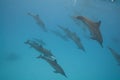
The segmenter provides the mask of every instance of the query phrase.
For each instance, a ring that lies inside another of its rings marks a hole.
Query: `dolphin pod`
[[[119,54],[114,50],[112,48],[108,47],[108,48],[118,63],[119,66],[120,64],[120,54]]]
[[[95,22],[94,22],[91,20],[83,16],[75,16],[76,19],[80,20],[87,25],[87,26],[89,30],[91,35],[91,39],[96,40],[101,46],[102,48],[103,46],[102,42],[103,44],[103,39],[100,31],[100,27],[101,21]]]
[[[51,52],[51,51],[46,49],[41,45],[34,41],[28,40],[24,43],[26,44],[30,44],[29,45],[39,52],[43,54],[39,54],[41,55],[36,58],[39,58],[44,59],[46,61],[56,70],[53,72],[57,73],[60,73],[61,74],[67,78],[67,77],[64,71],[61,67],[57,62],[56,58],[55,57]]]
[[[66,77],[67,79],[67,77],[64,71],[61,66],[57,63],[57,60],[52,60],[46,56],[43,56],[41,55],[36,58],[40,58],[46,61],[55,69],[54,73],[59,73]]]
[[[40,18],[38,14],[36,15],[34,15],[30,13],[27,14],[32,17],[33,17],[33,18],[36,22],[41,28],[43,31],[47,32],[47,30],[44,23]]]
[[[59,28],[63,30],[68,37],[69,38],[74,41],[74,42],[78,47],[80,49],[84,51],[85,51],[85,49],[82,44],[80,39],[76,33],[71,31],[67,28],[61,27],[63,26],[58,26]]]
[[[45,44],[42,40],[34,39],[35,41],[28,40],[24,43],[29,45],[39,52],[43,54],[41,54],[36,58],[38,59],[42,59],[46,61],[55,71],[53,72],[58,73],[66,77],[67,79],[67,77],[63,69],[58,63],[56,58],[51,51],[43,47],[43,43],[45,46]],[[101,22],[102,21],[95,22],[85,16],[81,16],[77,15],[79,16],[73,16],[74,19],[79,22],[80,21],[82,22],[87,26],[83,28],[88,28],[88,29],[90,33],[90,37],[91,39],[96,41],[102,48],[103,46],[103,39],[100,28]],[[58,25],[59,29],[61,29],[64,33],[66,35],[64,35],[58,31],[57,30],[53,31],[55,30],[51,30],[51,32],[62,39],[66,41],[69,39],[73,41],[78,48],[85,52],[86,52],[86,51],[81,41],[81,40],[77,34],[68,28],[63,27]],[[30,13],[27,14],[32,17],[40,27],[42,30],[46,32],[47,30],[44,22],[40,19],[39,15],[34,15]],[[114,58],[115,58],[119,65],[120,65],[120,55],[112,49],[113,48],[108,47],[109,50],[112,54]],[[78,0],[72,0],[74,1],[73,5],[75,6]],[[115,2],[115,0],[110,0],[111,2]],[[42,44],[39,44],[40,43]]]

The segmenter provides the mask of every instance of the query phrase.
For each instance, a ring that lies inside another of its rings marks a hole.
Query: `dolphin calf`
[[[36,15],[34,15],[30,13],[27,14],[32,17],[33,17],[33,18],[36,22],[43,30],[44,31],[46,32],[47,30],[44,23],[40,18],[38,14]]]
[[[51,51],[46,49],[41,45],[34,41],[28,40],[24,43],[27,44],[28,44],[36,50],[41,53],[45,56],[52,58],[54,57],[55,59],[55,57],[51,52]]]
[[[82,22],[86,24],[89,30],[91,35],[91,39],[96,40],[101,46],[102,48],[103,46],[102,42],[103,44],[103,39],[100,31],[100,27],[101,21],[97,22],[94,22],[87,18],[83,16],[76,16],[75,18],[82,21]]]
[[[65,73],[61,66],[57,63],[57,60],[50,59],[49,57],[43,56],[41,55],[36,58],[40,58],[48,62],[55,70],[54,72],[56,73],[60,73],[61,74],[67,78],[66,74]]]
[[[85,49],[82,44],[80,39],[76,33],[71,31],[67,28],[61,27],[63,26],[57,26],[64,31],[68,37],[69,38],[73,41],[74,41],[74,42],[78,47],[80,49],[84,51],[85,51]]]
[[[120,54],[119,54],[114,50],[112,48],[108,47],[108,48],[118,63],[119,66],[120,64]]]

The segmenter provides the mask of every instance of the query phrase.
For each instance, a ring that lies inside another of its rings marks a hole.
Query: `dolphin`
[[[73,41],[74,41],[74,42],[78,47],[80,49],[84,51],[85,51],[85,49],[82,44],[80,39],[76,33],[71,31],[67,28],[61,27],[63,26],[57,26],[64,31],[68,37],[69,38]]]
[[[108,47],[108,48],[118,63],[119,66],[120,64],[120,54],[119,54],[114,50],[112,48]]]
[[[94,22],[87,18],[83,16],[76,16],[75,18],[82,21],[82,22],[86,24],[89,30],[91,35],[91,39],[96,40],[101,46],[102,48],[103,46],[102,42],[103,44],[103,39],[100,31],[100,27],[101,21],[95,22]]]
[[[44,23],[40,18],[38,14],[36,15],[34,15],[30,13],[27,14],[32,17],[33,17],[33,18],[36,22],[43,30],[43,31],[47,32],[47,30]]]
[[[41,56],[36,57],[39,58],[40,58],[46,61],[55,69],[54,73],[59,73],[67,78],[67,77],[64,71],[60,65],[58,64],[56,59],[52,60],[54,59],[51,59],[48,57],[40,55]]]
[[[50,58],[55,57],[51,52],[51,51],[46,49],[41,45],[40,45],[36,42],[34,41],[28,40],[24,43],[27,44],[28,44],[36,50],[41,53],[45,56],[50,57]]]

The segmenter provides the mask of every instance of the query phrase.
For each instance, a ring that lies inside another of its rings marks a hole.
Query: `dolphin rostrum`
[[[39,55],[41,56],[36,57],[39,58],[40,58],[48,62],[55,70],[54,72],[56,73],[60,73],[61,74],[67,78],[67,77],[64,71],[60,65],[58,64],[56,58],[55,60],[48,58],[50,57]]]
[[[71,31],[67,28],[61,27],[63,26],[57,26],[64,31],[68,37],[69,38],[73,41],[74,41],[74,42],[78,47],[78,48],[83,50],[84,52],[85,50],[85,49],[82,44],[80,39],[76,33]]]
[[[114,50],[112,48],[108,47],[108,48],[118,63],[119,66],[120,64],[120,54],[119,54]]]
[[[86,24],[89,30],[91,35],[91,39],[96,40],[101,46],[102,48],[103,46],[102,42],[103,44],[103,39],[100,31],[100,27],[101,21],[97,22],[94,22],[87,18],[83,16],[76,16],[75,18],[82,21],[82,22]]]
[[[36,15],[34,15],[30,13],[28,13],[28,15],[33,17],[33,18],[36,22],[43,30],[44,31],[46,32],[47,30],[44,23],[40,18],[38,14]]]
[[[52,51],[45,49],[42,45],[37,43],[37,42],[29,40],[28,40],[24,43],[27,44],[28,44],[36,50],[41,53],[45,56],[50,57],[51,58],[55,56],[50,52]]]

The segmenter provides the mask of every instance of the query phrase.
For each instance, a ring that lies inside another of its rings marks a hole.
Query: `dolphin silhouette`
[[[75,18],[82,21],[82,22],[86,24],[89,30],[91,35],[91,39],[96,40],[101,46],[102,48],[103,46],[102,42],[103,44],[103,39],[100,31],[100,27],[101,21],[97,22],[94,22],[87,18],[83,16],[76,16]]]
[[[58,27],[64,31],[68,37],[69,38],[73,41],[74,41],[74,42],[78,47],[80,49],[84,51],[85,51],[85,49],[82,44],[80,39],[76,33],[71,31],[67,28],[65,28],[61,26],[58,25]]]
[[[67,77],[64,71],[60,65],[58,64],[56,59],[54,59],[54,60],[48,57],[40,55],[41,56],[36,57],[39,58],[40,58],[48,62],[55,70],[54,72],[56,73],[60,73],[61,74],[67,78]]]
[[[119,66],[120,64],[120,54],[119,54],[114,50],[112,48],[108,47],[108,48],[118,63]]]
[[[45,56],[50,57],[54,57],[54,56],[51,52],[51,51],[46,49],[41,45],[40,45],[36,42],[34,41],[28,40],[24,43],[27,44],[28,44],[36,50],[41,53]]]
[[[30,13],[27,14],[32,17],[33,17],[33,18],[36,22],[43,30],[44,31],[46,32],[47,30],[44,23],[40,18],[38,14],[36,15],[34,15]]]

